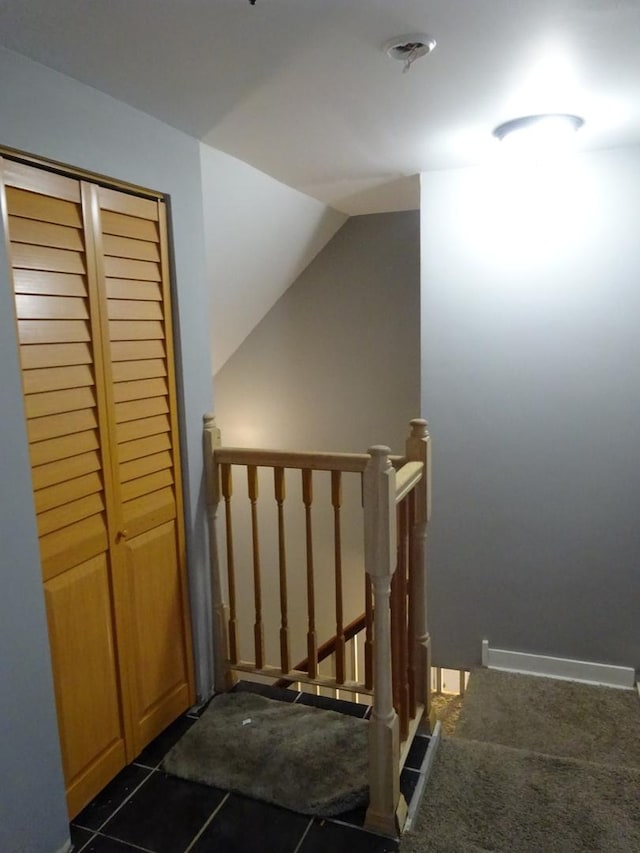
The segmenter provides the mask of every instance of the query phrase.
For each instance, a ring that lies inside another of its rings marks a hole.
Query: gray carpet
[[[455,736],[442,741],[413,829],[402,840],[401,853],[628,853],[640,852],[640,703],[636,693],[482,670],[473,673]]]
[[[177,776],[239,793],[309,815],[333,816],[368,802],[368,722],[335,712],[275,701],[251,693],[232,693],[215,697],[198,722],[193,725],[164,759],[163,766],[166,771]]]
[[[456,730],[456,736],[595,762],[621,765],[640,768],[640,701],[636,691],[614,689],[479,668],[472,673]]]

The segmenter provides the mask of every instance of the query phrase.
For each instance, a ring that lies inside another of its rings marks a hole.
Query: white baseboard
[[[635,682],[635,672],[633,668],[569,659],[561,658],[490,648],[486,639],[482,643],[482,666],[492,669],[580,682],[623,689],[633,689]]]
[[[73,848],[71,840],[69,839],[63,846],[56,851],[56,853],[69,853],[71,852]]]

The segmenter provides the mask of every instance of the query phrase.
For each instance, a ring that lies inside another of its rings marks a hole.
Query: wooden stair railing
[[[317,660],[319,664],[333,655],[337,654],[336,671],[340,666],[339,661],[342,660],[342,672],[336,672],[336,680],[340,685],[345,683],[344,651],[346,644],[366,628],[366,614],[364,613],[343,628],[341,636],[335,635],[319,646],[317,650]],[[295,675],[297,671],[303,673],[308,669],[309,659],[305,658],[291,668],[291,674]],[[297,678],[281,678],[273,685],[280,688],[287,688],[296,682]]]
[[[366,454],[310,453],[223,447],[212,415],[205,418],[204,429],[210,544],[216,690],[230,689],[236,672],[249,672],[268,677],[282,687],[297,682],[373,695],[369,729],[369,803],[365,826],[389,836],[397,835],[406,817],[406,805],[399,789],[400,772],[415,733],[430,710],[430,641],[427,627],[425,543],[430,512],[430,441],[425,420],[413,419],[404,457],[392,456],[387,446],[373,446]],[[290,622],[287,554],[286,471],[300,471],[306,589],[307,657],[291,668],[291,649],[294,645]],[[364,538],[363,613],[349,624],[344,625],[342,527],[342,487],[344,474],[361,476]],[[279,589],[279,666],[267,662],[263,605],[264,569],[260,554],[259,468],[272,468],[277,524],[277,581]],[[250,520],[247,541],[251,543],[254,661],[240,658],[233,505],[233,468],[246,469]],[[333,570],[331,580],[335,610],[335,636],[318,646],[318,585],[327,581],[314,562],[314,472],[329,472],[331,511],[333,515]],[[364,680],[348,680],[345,655],[346,643],[364,630]],[[216,541],[216,521],[219,504],[224,506],[227,601],[224,594]],[[335,677],[320,675],[319,664],[331,656],[335,658]]]

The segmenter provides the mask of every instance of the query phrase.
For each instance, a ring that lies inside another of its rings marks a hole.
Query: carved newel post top
[[[382,468],[383,470],[392,465],[388,458],[391,452],[391,448],[384,445],[374,445],[369,448],[368,452],[371,457],[372,462],[378,467]]]
[[[410,420],[411,430],[411,438],[424,438],[428,437],[428,421],[424,419],[420,418]]]
[[[215,416],[213,412],[208,412],[203,415],[203,425],[205,429],[211,426],[215,426]]]

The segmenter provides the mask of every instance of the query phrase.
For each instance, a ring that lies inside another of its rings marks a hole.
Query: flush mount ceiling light
[[[493,131],[493,136],[502,141],[508,138],[523,137],[540,140],[559,140],[570,136],[584,125],[584,119],[576,115],[560,113],[550,113],[524,116],[510,120],[499,125]]]
[[[415,60],[427,55],[432,52],[436,45],[436,40],[427,34],[420,33],[394,37],[387,41],[382,47],[383,51],[391,58],[404,62],[403,72],[408,71]]]

